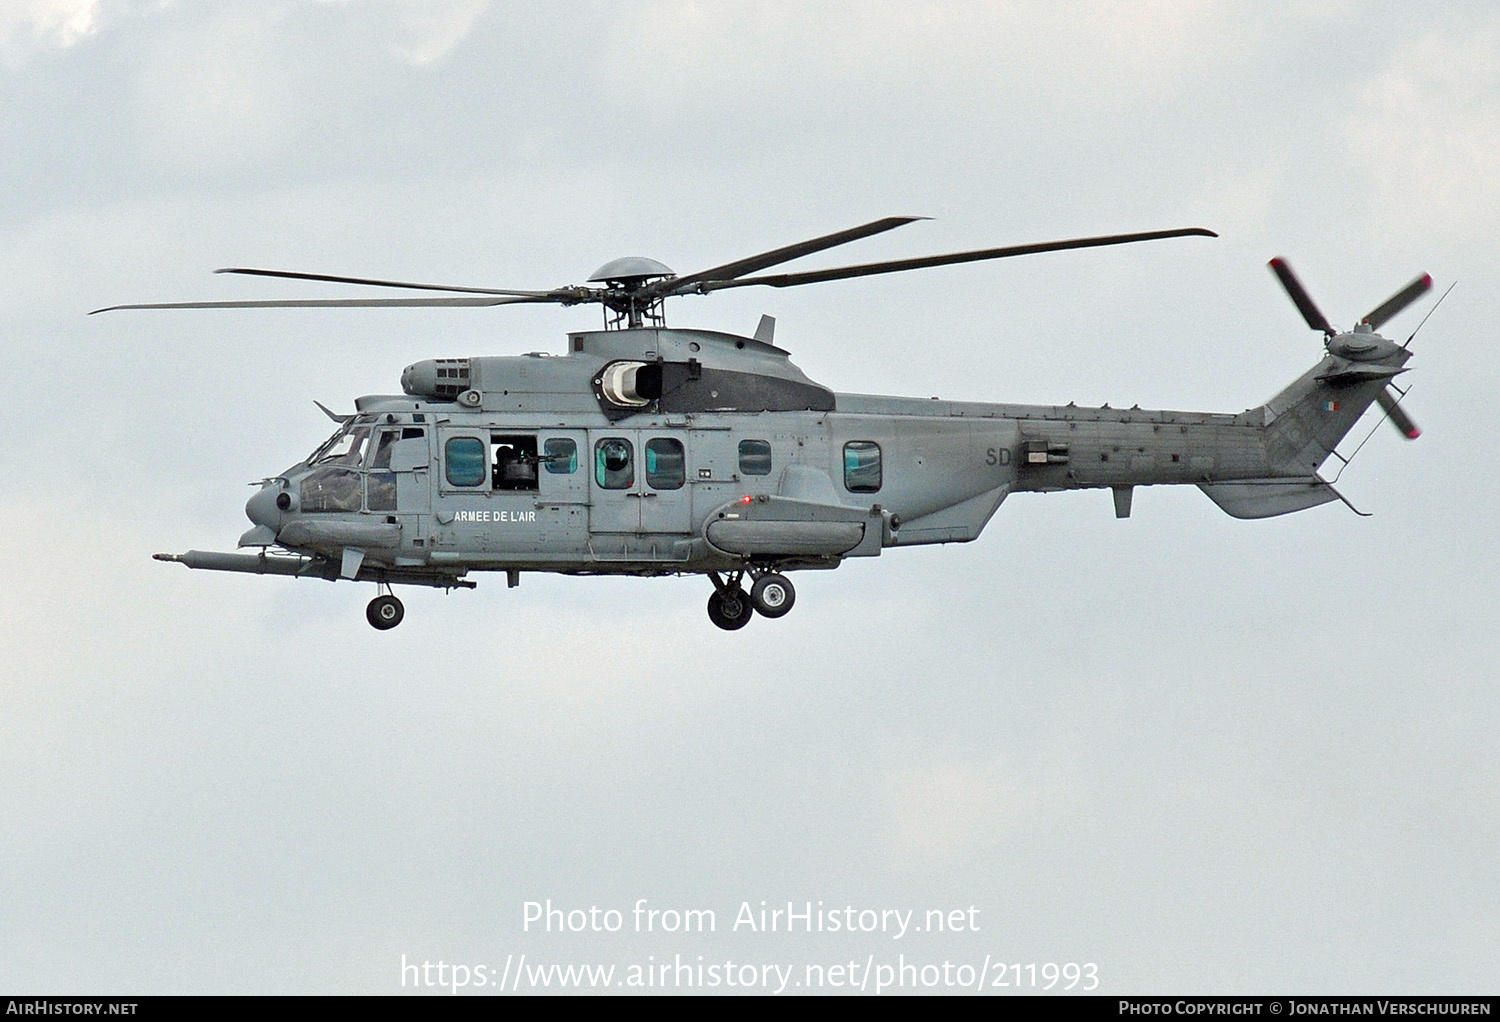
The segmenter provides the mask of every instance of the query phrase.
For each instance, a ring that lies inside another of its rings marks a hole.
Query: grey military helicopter
[[[707,614],[720,629],[741,629],[755,614],[778,619],[794,607],[793,570],[835,568],[847,557],[879,556],[887,548],[974,540],[1006,498],[1016,492],[1108,488],[1118,517],[1129,517],[1135,486],[1191,483],[1231,516],[1255,520],[1343,499],[1318,470],[1373,402],[1410,439],[1419,435],[1393,383],[1412,353],[1375,332],[1432,286],[1421,275],[1345,332],[1331,327],[1283,259],[1270,265],[1309,326],[1324,333],[1324,358],[1266,403],[1238,414],[962,402],[838,393],[809,379],[773,341],[774,320],[764,316],[753,336],[666,327],[663,304],[669,298],[748,286],[787,287],[982,260],[1215,233],[1196,228],[1083,238],[798,272],[760,274],[764,269],[924,219],[894,216],[680,277],[651,258],[623,258],[605,264],[582,285],[535,291],[453,286],[249,268],[216,272],[432,292],[418,297],[225,301],[111,306],[116,309],[498,306],[531,303],[602,305],[605,329],[570,333],[565,354],[426,359],[404,369],[400,394],[359,397],[352,415],[330,414],[338,428],[306,458],[262,484],[245,507],[253,526],[237,544],[256,553],[192,552],[154,556],[198,569],[372,582],[378,587],[366,617],[376,629],[394,628],[405,614],[392,585],[472,588],[471,571],[504,571],[512,587],[524,572],[649,576],[701,573],[713,582]]]

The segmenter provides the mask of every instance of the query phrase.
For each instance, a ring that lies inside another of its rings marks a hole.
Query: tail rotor
[[[1432,288],[1432,279],[1427,273],[1419,276],[1363,317],[1351,332],[1340,332],[1329,323],[1284,258],[1277,257],[1268,264],[1309,326],[1324,333],[1327,351],[1341,362],[1327,378],[1331,380],[1367,380],[1396,375],[1408,354],[1404,348],[1375,332]],[[1400,404],[1404,394],[1388,383],[1376,394],[1376,401],[1394,426],[1407,439],[1416,439],[1422,432]]]

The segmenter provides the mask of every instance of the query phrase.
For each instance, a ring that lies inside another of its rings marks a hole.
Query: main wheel
[[[372,600],[367,607],[367,620],[377,630],[388,630],[400,624],[404,617],[404,608],[402,602],[395,595],[381,595]]]
[[[750,599],[756,611],[767,618],[778,618],[789,612],[795,601],[795,590],[790,580],[780,574],[772,573],[763,576],[757,580],[751,590]]]
[[[721,592],[717,590],[710,595],[707,607],[709,617],[714,624],[725,630],[736,630],[747,624],[754,612],[751,599],[738,587]]]

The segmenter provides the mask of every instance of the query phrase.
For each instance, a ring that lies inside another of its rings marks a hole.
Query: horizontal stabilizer
[[[1219,483],[1200,484],[1200,489],[1226,513],[1239,519],[1256,519],[1276,516],[1309,508],[1340,499],[1338,493],[1326,482],[1314,476],[1299,478],[1271,478]]]
[[[1333,384],[1348,384],[1378,380],[1387,380],[1407,370],[1399,366],[1354,363],[1340,358],[1338,362],[1316,376],[1318,380]]]

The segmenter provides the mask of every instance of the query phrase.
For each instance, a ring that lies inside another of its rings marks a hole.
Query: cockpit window
[[[357,512],[362,508],[363,488],[360,474],[353,470],[335,467],[326,467],[311,473],[302,480],[300,488],[300,510],[307,513],[326,512]]]
[[[394,445],[401,435],[400,431],[392,429],[380,431],[372,457],[370,467],[377,469],[388,469],[390,465],[391,452]]]
[[[374,469],[389,469],[392,465],[394,452],[402,441],[425,441],[425,432],[423,428],[406,426],[383,429],[377,431],[374,439],[368,445],[370,452],[369,468]],[[416,445],[417,452],[406,459],[405,470],[412,469],[411,461],[414,456],[426,457],[426,442]]]
[[[325,455],[330,448],[353,429],[353,420],[349,420],[340,425],[333,435],[318,446],[306,460],[308,464],[314,464]]]
[[[357,426],[352,420],[345,424],[307,459],[309,464],[345,464],[353,466],[359,465],[370,430],[368,426],[362,425]]]

